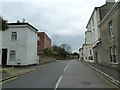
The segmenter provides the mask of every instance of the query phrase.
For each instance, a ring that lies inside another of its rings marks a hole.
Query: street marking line
[[[69,65],[69,62],[65,68],[64,69],[64,73]]]
[[[2,82],[0,82],[0,85],[13,80],[17,79],[19,77],[16,77],[9,79]]]
[[[63,75],[64,74],[62,74],[58,80],[54,89],[55,90],[58,88],[59,84],[62,79]],[[64,67],[63,73],[64,73],[69,65],[70,64],[70,60],[65,68]]]
[[[103,77],[106,82],[109,82],[109,83],[112,87],[115,87],[115,88],[118,87],[119,80],[118,82],[114,78],[103,72],[102,71],[88,64],[86,64],[88,67],[92,68],[94,71],[97,71],[96,73],[99,72],[100,73],[99,76]],[[103,75],[105,75],[103,76]],[[110,82],[110,81],[112,81]],[[111,82],[113,82],[111,83]],[[101,75],[100,75],[101,74]],[[106,77],[105,76],[106,76]],[[106,80],[105,79],[106,79]],[[113,84],[112,84],[113,83]]]
[[[1,80],[3,79],[0,79],[0,85],[5,83],[16,79],[24,76],[28,74],[30,74],[37,71],[38,70],[43,68],[47,66],[48,65],[44,65],[44,66],[39,67],[35,69],[30,70],[32,71],[26,72],[21,74],[11,78],[4,81]],[[49,66],[55,63],[56,63],[58,62],[53,62],[52,64],[51,62]]]
[[[54,90],[56,90],[57,89],[60,82],[63,76],[62,74],[58,80],[58,82],[57,82]]]
[[[100,78],[106,82],[111,86],[114,88],[118,88],[118,87],[106,79],[105,77],[98,73],[94,71]]]

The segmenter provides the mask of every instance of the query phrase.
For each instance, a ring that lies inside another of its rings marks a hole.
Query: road
[[[111,83],[110,83],[103,78],[90,68],[86,66],[80,62],[76,60],[71,60],[73,61],[60,61],[53,65],[50,65],[39,70],[35,72],[27,74],[23,76],[7,82],[5,83],[3,83],[3,88],[57,88],[55,89],[60,88],[112,88],[112,87]]]

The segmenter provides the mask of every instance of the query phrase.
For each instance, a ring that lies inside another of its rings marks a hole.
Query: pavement
[[[120,72],[118,72],[118,70],[111,68],[109,68],[109,67],[98,64],[89,62],[85,62],[81,61],[80,62],[88,66],[98,72],[104,76],[102,77],[104,77],[109,80],[115,84],[119,87],[120,87],[120,79],[119,81],[120,77]]]

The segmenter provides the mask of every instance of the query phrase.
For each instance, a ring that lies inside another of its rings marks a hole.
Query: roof
[[[87,32],[92,32],[90,31],[85,31],[85,35]]]
[[[24,23],[20,22],[21,23],[8,23],[8,25],[27,25],[34,29],[34,30],[38,31],[35,27],[28,23]]]
[[[38,32],[38,34],[43,34],[46,35],[51,41],[51,39],[48,34],[47,34],[44,32]]]
[[[115,3],[111,9],[105,16],[101,21],[99,25],[100,26],[106,19],[106,18],[110,17],[108,16],[112,14],[113,12],[114,14],[114,10],[115,12],[120,6],[120,1],[119,1]]]
[[[99,9],[100,9],[106,6],[107,5],[108,5],[109,2],[106,2],[106,4],[104,4],[103,5],[99,7],[95,7],[91,15],[86,27],[87,28],[93,15],[96,10]],[[113,4],[116,2],[112,2]],[[101,18],[101,13],[100,16]],[[111,2],[110,2],[110,3],[111,3]]]
[[[95,11],[96,10],[98,10],[96,9],[101,7],[95,7],[91,15],[86,27],[87,29],[89,22],[90,24],[90,21]]]

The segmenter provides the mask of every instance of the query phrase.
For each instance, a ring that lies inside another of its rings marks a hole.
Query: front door
[[[2,66],[6,66],[7,62],[7,49],[2,49]]]
[[[98,59],[97,52],[95,52],[95,55],[96,63],[98,63]]]

